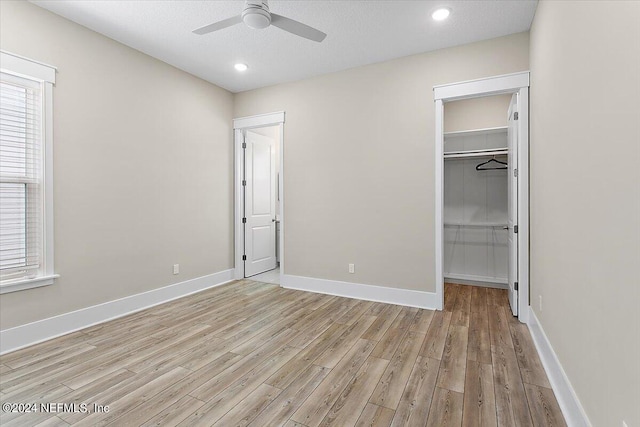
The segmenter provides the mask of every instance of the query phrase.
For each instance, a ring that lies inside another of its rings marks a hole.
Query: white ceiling
[[[32,0],[33,3],[233,92],[238,92],[309,77],[409,55],[525,31],[530,28],[537,4],[537,0],[479,1],[296,1],[273,0],[269,2],[271,11],[305,23],[329,34],[322,44],[306,40],[272,27],[262,30],[253,30],[242,24],[202,36],[190,32],[198,27],[239,14],[243,8],[242,0],[225,1],[85,0]],[[447,21],[437,22],[431,19],[431,12],[442,5],[453,11]],[[242,74],[234,70],[233,65],[238,62],[248,63],[250,69]]]

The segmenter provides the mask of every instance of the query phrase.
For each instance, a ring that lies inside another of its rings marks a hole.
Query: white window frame
[[[42,161],[42,223],[43,227],[42,238],[42,265],[36,278],[10,280],[5,283],[0,283],[0,294],[18,291],[53,284],[58,275],[54,273],[53,185],[53,86],[55,82],[56,68],[52,66],[5,51],[0,50],[0,72],[17,76],[38,82],[42,85],[43,121],[42,149],[44,154]]]

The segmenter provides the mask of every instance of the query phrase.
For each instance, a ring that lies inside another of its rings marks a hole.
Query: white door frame
[[[444,302],[443,250],[444,184],[444,103],[452,101],[503,94],[518,93],[518,114],[519,148],[517,158],[519,200],[518,205],[518,280],[519,288],[518,292],[519,320],[524,323],[528,322],[529,307],[529,98],[529,71],[456,83],[434,86],[435,116],[435,206],[435,233],[436,293],[437,309],[442,310]]]
[[[242,183],[242,173],[244,168],[242,151],[243,131],[250,129],[271,126],[279,126],[279,180],[278,184],[280,225],[279,242],[280,276],[280,283],[282,283],[282,277],[284,273],[284,232],[285,226],[284,215],[284,133],[285,111],[277,112],[234,119],[234,152],[235,164],[234,181],[235,195],[234,212],[235,256],[234,279],[244,279],[244,262],[242,258],[244,250],[244,236],[242,218],[244,210],[244,203]]]

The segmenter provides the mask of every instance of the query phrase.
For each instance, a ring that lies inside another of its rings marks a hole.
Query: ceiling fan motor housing
[[[241,16],[244,23],[249,27],[253,29],[263,29],[268,27],[271,23],[271,13],[270,15],[268,4],[266,0],[247,0]]]

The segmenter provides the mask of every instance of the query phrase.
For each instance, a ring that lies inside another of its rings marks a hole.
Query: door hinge
[[[519,118],[519,114],[520,113],[516,112],[514,114],[514,120],[518,120]]]
[[[247,145],[246,142],[243,142],[242,144],[242,148],[245,149],[246,149]]]
[[[514,228],[514,233],[518,234],[516,233],[518,233],[518,225],[515,225]]]
[[[519,288],[519,284],[516,280],[516,282],[514,282],[514,290],[516,290],[516,292]]]
[[[242,258],[243,261],[246,261],[247,258],[246,255],[243,255]]]
[[[243,224],[247,222],[247,218],[245,216],[243,219],[242,217],[242,222]]]
[[[246,186],[247,181],[246,180],[242,180],[242,186]]]
[[[518,178],[516,177],[518,177],[518,169],[516,168],[514,168],[514,177]]]

